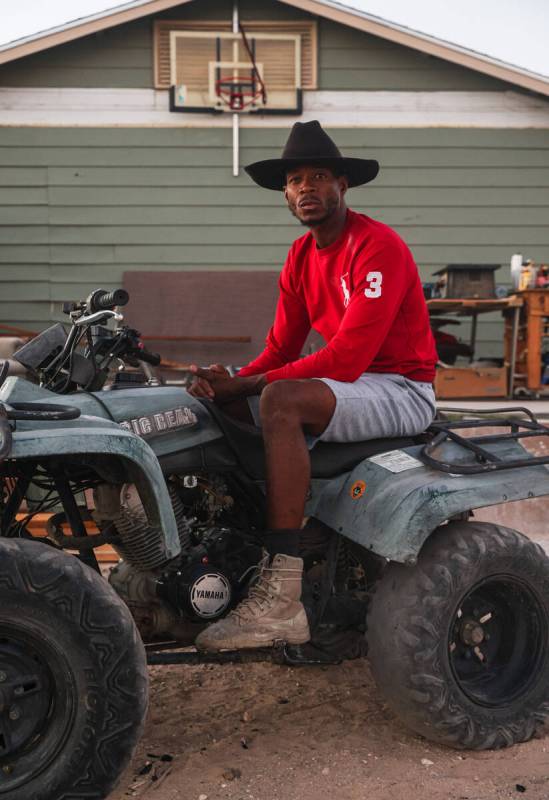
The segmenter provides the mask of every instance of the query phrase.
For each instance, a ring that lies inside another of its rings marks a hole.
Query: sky
[[[412,0],[344,0],[341,4],[470,49],[549,77],[549,0]],[[21,0],[16,4],[11,0],[0,0],[0,45],[122,4],[113,0]]]

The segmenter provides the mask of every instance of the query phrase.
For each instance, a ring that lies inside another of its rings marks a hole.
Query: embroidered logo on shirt
[[[344,273],[346,274],[342,275],[340,281],[344,299],[344,307],[348,306],[350,299],[350,294],[345,278],[348,278],[348,273]]]

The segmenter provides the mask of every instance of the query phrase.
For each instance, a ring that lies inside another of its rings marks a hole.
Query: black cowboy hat
[[[289,170],[305,164],[323,165],[336,170],[347,177],[350,188],[369,182],[377,176],[380,164],[375,160],[344,157],[333,141],[323,129],[318,120],[305,123],[296,122],[292,128],[281,158],[259,161],[245,167],[245,170],[256,183],[264,188],[282,191],[286,183],[286,175]]]

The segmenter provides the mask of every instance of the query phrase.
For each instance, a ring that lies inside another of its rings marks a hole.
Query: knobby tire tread
[[[473,579],[482,573],[481,564],[492,565],[498,571],[516,572],[536,586],[539,599],[544,605],[545,618],[549,621],[549,560],[541,547],[516,531],[490,523],[452,522],[434,532],[422,550],[415,567],[392,563],[376,586],[370,600],[367,629],[368,651],[373,674],[389,705],[405,724],[428,739],[458,748],[478,750],[498,748],[529,740],[546,725],[549,715],[549,656],[545,653],[542,677],[529,696],[503,711],[476,707],[451,680],[444,653],[447,642],[443,617],[448,607],[448,597],[458,600],[469,575]]]
[[[54,551],[40,543],[22,540],[0,539],[0,598],[32,607],[37,601],[44,605],[74,637],[75,653],[82,653],[81,662],[93,663],[93,686],[99,698],[100,713],[92,729],[76,731],[81,736],[72,753],[62,752],[58,764],[54,763],[28,786],[6,794],[0,789],[0,800],[70,800],[78,798],[102,800],[108,796],[129,761],[141,734],[147,707],[148,677],[144,648],[127,607],[104,579],[73,556]]]

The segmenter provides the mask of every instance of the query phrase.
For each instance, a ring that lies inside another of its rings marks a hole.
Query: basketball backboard
[[[181,112],[217,112],[275,114],[302,114],[301,64],[301,38],[300,34],[250,33],[246,36],[224,31],[175,31],[170,31],[170,61],[171,83],[170,110]]]

